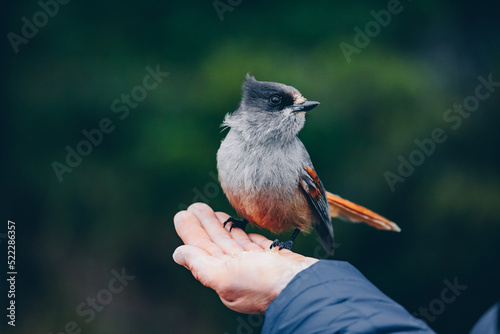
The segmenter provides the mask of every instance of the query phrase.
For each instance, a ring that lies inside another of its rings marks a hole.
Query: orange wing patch
[[[304,167],[304,168],[312,178],[316,186],[316,187],[313,188],[309,187],[307,189],[308,194],[315,200],[319,200],[319,199],[322,195],[321,189],[322,187],[319,178],[316,173],[314,169],[310,167]]]

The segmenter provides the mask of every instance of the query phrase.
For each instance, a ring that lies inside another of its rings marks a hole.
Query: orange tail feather
[[[351,202],[331,193],[326,192],[328,202],[331,216],[346,220],[353,222],[363,222],[378,229],[385,230],[390,230],[400,232],[401,230],[397,224],[377,214],[370,210]]]

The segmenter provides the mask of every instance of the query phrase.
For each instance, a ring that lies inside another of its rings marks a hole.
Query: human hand
[[[267,307],[287,285],[296,274],[312,265],[319,260],[301,255],[285,249],[278,251],[269,249],[272,241],[259,234],[247,234],[237,227],[229,232],[229,224],[224,228],[223,223],[230,216],[220,212],[215,213],[208,205],[201,203],[195,203],[185,211],[178,212],[174,218],[175,228],[185,245],[179,246],[173,254],[174,261],[190,270],[195,278],[204,285],[215,290],[225,305],[234,311],[250,314],[264,314]]]

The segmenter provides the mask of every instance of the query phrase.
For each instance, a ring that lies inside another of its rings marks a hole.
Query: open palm
[[[229,225],[224,228],[223,223],[230,216],[220,212],[215,213],[207,204],[195,203],[186,210],[179,212],[174,218],[175,228],[185,245],[179,246],[175,251],[173,255],[175,262],[184,266],[191,271],[194,277],[204,285],[215,290],[225,305],[233,310],[243,313],[252,314],[263,314],[268,306],[286,286],[296,274],[315,263],[317,259],[306,257],[285,249],[278,251],[269,249],[272,241],[259,234],[247,234],[239,228],[232,229],[229,233]]]

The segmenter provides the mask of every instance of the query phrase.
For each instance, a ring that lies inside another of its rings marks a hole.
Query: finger
[[[193,213],[186,211],[181,211],[176,214],[174,218],[174,223],[176,231],[180,238],[183,240],[184,244],[189,245],[195,246],[203,249],[209,253],[213,255],[218,255],[223,253],[222,249],[215,244],[210,238],[206,232],[203,228],[200,221]]]
[[[215,213],[217,217],[220,221],[222,223],[223,223],[230,217],[227,213],[221,212],[217,212]]]
[[[248,236],[252,242],[256,243],[257,244],[265,250],[269,250],[272,243],[272,241],[263,236],[259,234],[253,233],[249,233]]]
[[[236,241],[245,251],[261,251],[264,249],[260,245],[255,243],[250,239],[245,231],[239,228],[233,228],[229,233],[232,239]],[[221,222],[226,221],[229,216],[226,213],[216,212],[216,215]]]
[[[200,222],[202,226],[212,241],[214,243],[227,254],[231,254],[239,252],[244,251],[243,247],[240,246],[236,241],[232,239],[229,233],[223,226],[213,210],[207,205],[203,203],[195,203],[188,208],[188,212],[191,212],[196,215]]]
[[[224,266],[220,258],[212,256],[208,252],[201,248],[189,245],[185,245],[177,247],[173,254],[173,258],[176,263],[185,267],[191,271],[194,277],[204,285],[213,288],[217,283],[221,275],[225,275],[225,272],[221,272]]]

